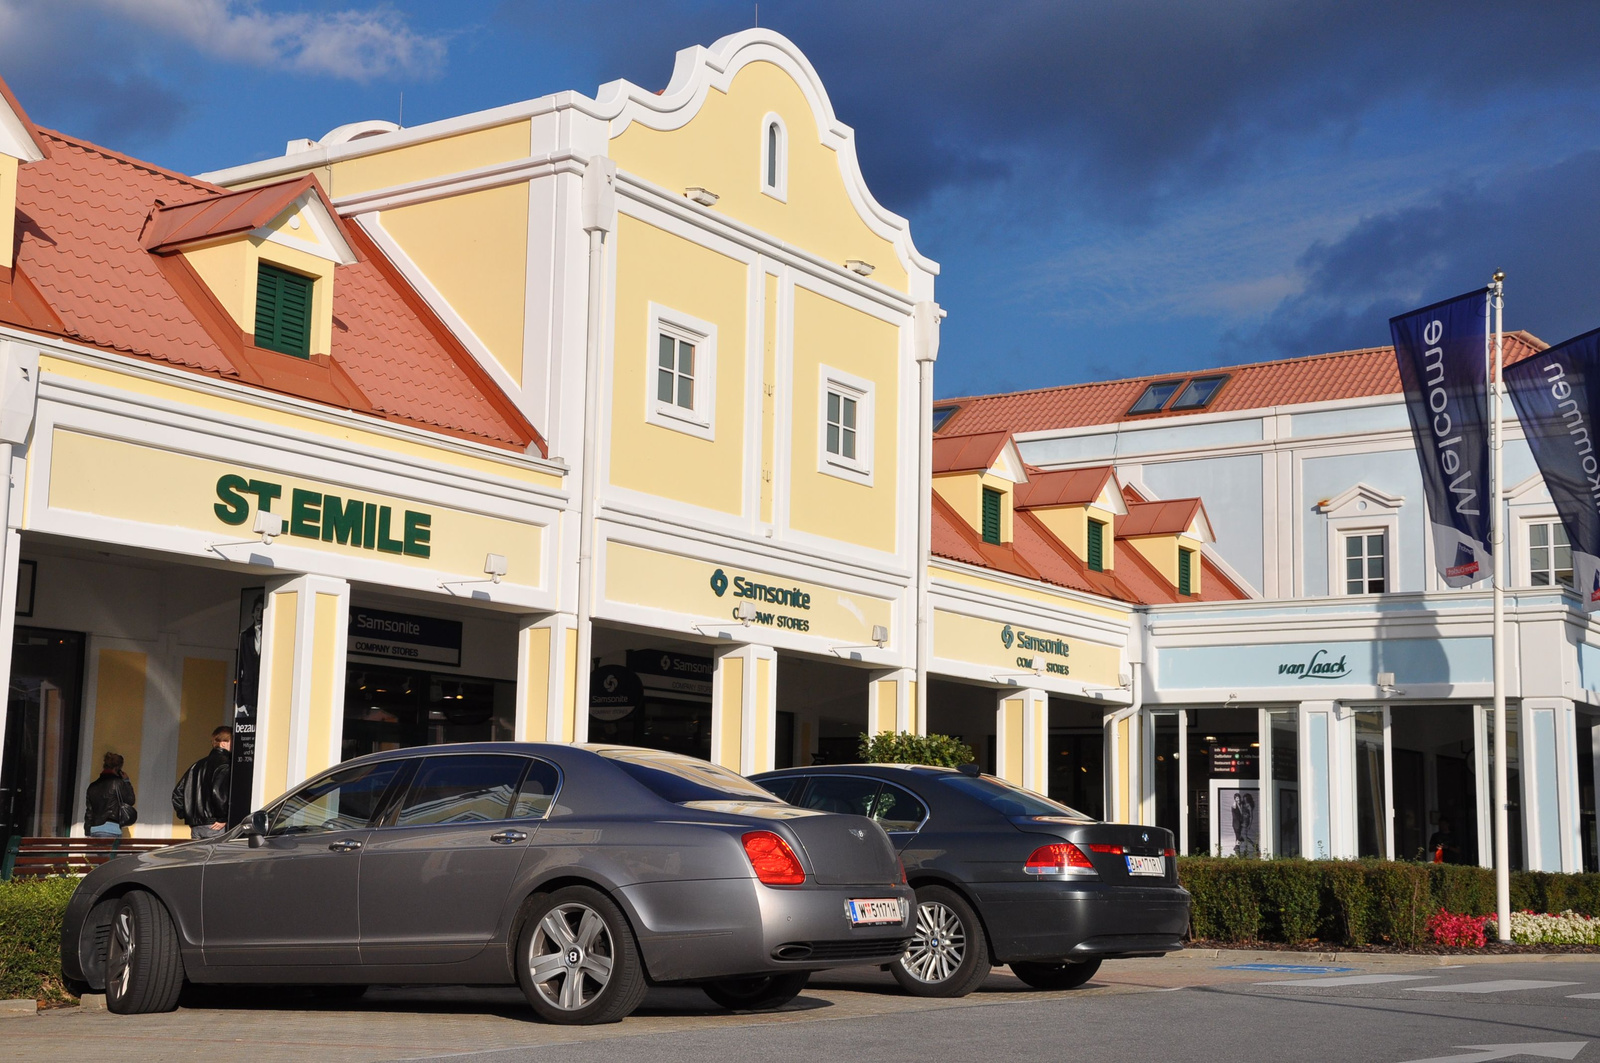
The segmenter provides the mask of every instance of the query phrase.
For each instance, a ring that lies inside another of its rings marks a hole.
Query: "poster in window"
[[[1211,779],[1211,825],[1217,856],[1259,857],[1260,852],[1260,798],[1259,783],[1253,780]]]
[[[231,826],[241,821],[251,811],[255,738],[265,599],[264,587],[242,589],[239,615],[232,701],[232,726],[233,730],[230,805],[227,823]]]

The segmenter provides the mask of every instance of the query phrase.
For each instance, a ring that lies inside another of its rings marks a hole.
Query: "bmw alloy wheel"
[[[557,906],[544,915],[532,937],[528,965],[530,979],[541,998],[551,1007],[568,1012],[578,1011],[594,1001],[611,981],[616,949],[604,919],[588,905],[574,902]]]
[[[937,900],[919,902],[912,940],[900,963],[913,978],[926,983],[941,983],[952,977],[961,965],[966,953],[966,935],[960,918],[949,906]]]

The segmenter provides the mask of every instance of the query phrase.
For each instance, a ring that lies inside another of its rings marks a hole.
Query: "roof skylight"
[[[1152,413],[1161,410],[1178,390],[1183,380],[1175,380],[1151,383],[1129,410],[1130,414]]]
[[[1176,410],[1198,409],[1207,406],[1228,377],[1224,374],[1215,376],[1197,377],[1189,381],[1170,408]]]
[[[959,409],[959,405],[948,405],[950,406],[934,407],[932,413],[932,431],[937,433],[943,426]]]

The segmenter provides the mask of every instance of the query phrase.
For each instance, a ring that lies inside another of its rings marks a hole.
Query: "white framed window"
[[[1389,575],[1388,552],[1388,533],[1382,529],[1346,531],[1342,534],[1343,592],[1348,595],[1380,594],[1392,589]]]
[[[819,375],[818,471],[871,486],[874,406],[872,382],[823,365]]]
[[[709,440],[714,438],[715,382],[716,376],[716,326],[652,303],[649,308],[646,399],[646,422]]]
[[[1526,535],[1529,582],[1531,586],[1573,586],[1574,580],[1571,546],[1563,524],[1558,518],[1525,521],[1524,530]]]
[[[786,127],[781,117],[775,113],[769,112],[763,117],[760,134],[760,188],[763,193],[785,203],[787,198],[788,143]]]
[[[1400,510],[1405,500],[1364,483],[1357,483],[1336,496],[1319,501],[1315,507],[1325,516],[1326,528],[1327,595],[1333,596],[1395,592],[1401,588],[1401,576],[1397,545],[1400,540]],[[1359,561],[1359,590],[1357,570],[1352,561]]]

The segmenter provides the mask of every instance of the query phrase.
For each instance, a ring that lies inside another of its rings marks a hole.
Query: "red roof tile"
[[[1203,513],[1202,501],[1196,498],[1127,503],[1127,513],[1116,518],[1115,534],[1118,538],[1180,534],[1188,529],[1198,513]]]
[[[1331,400],[1398,394],[1402,391],[1392,347],[1380,347],[1177,374],[1166,374],[939,401],[939,406],[959,405],[943,426],[939,435],[1003,432],[1018,433],[1162,419],[1176,416],[1257,409]],[[1150,383],[1226,373],[1229,377],[1204,410],[1172,411],[1129,416],[1128,411]],[[1512,364],[1548,346],[1527,332],[1512,332],[1504,336],[1506,365]]]
[[[380,253],[352,227],[347,230],[365,261],[337,267],[333,302],[334,327],[329,360],[302,360],[255,349],[179,256],[155,256],[140,246],[140,235],[157,200],[188,205],[232,197],[224,190],[58,133],[41,131],[51,149],[49,158],[23,166],[19,173],[17,274],[35,289],[55,321],[41,323],[39,314],[9,317],[15,323],[122,353],[517,450],[542,442],[534,429]],[[184,224],[205,212],[193,211]]]
[[[175,249],[194,242],[253,231],[268,224],[308,190],[314,192],[346,241],[350,238],[344,223],[335,212],[314,175],[220,195],[209,194],[184,202],[157,206],[151,213],[142,234],[142,246],[151,251]]]
[[[1027,482],[1017,485],[1015,492],[1015,505],[1019,508],[1036,508],[1065,505],[1084,505],[1094,502],[1103,492],[1108,481],[1114,480],[1114,470],[1108,466],[1048,472],[1031,468],[1027,469]]]
[[[934,437],[932,467],[933,474],[988,470],[1010,440],[1010,433],[1001,431],[975,435],[938,435]]]

